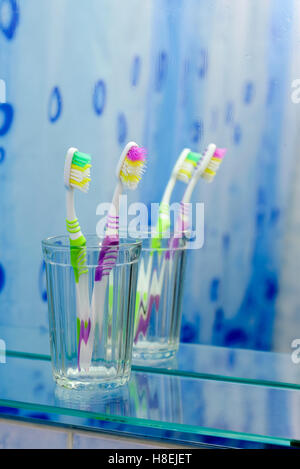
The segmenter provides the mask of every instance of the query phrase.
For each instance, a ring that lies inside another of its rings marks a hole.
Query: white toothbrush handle
[[[92,357],[92,352],[94,341],[94,329],[97,322],[99,326],[99,339],[102,335],[103,324],[105,305],[106,291],[109,275],[116,262],[118,252],[119,238],[119,198],[122,192],[122,186],[121,182],[118,182],[114,194],[110,212],[109,211],[106,233],[99,255],[98,261],[98,265],[96,269],[94,286],[92,298],[92,312],[91,316],[92,328],[93,333],[90,338],[87,351],[87,360],[88,356]]]
[[[173,237],[170,238],[169,242],[169,246],[170,250],[167,250],[162,261],[164,263],[168,263],[169,275],[171,275],[171,271],[173,267],[173,262],[175,251],[179,247],[182,236],[190,227],[190,218],[189,207],[187,203],[181,201],[180,206],[180,211],[177,218]],[[160,288],[157,293],[160,297],[163,286],[163,283],[161,283]]]
[[[93,295],[92,302],[93,322],[98,324],[99,332],[99,338],[102,338],[102,333],[105,307],[106,291],[109,277],[105,276],[100,282],[95,282],[94,285]]]
[[[79,280],[77,284],[76,283],[77,289],[77,293],[78,297],[79,305],[78,317],[82,320],[86,321],[89,319],[90,315],[89,291],[88,288],[88,274],[82,274],[79,278]]]
[[[88,274],[84,274],[79,277],[79,281],[76,285],[77,298],[78,310],[78,316],[79,320],[84,322],[85,326],[90,320],[90,329],[88,339],[86,344],[84,340],[81,340],[80,345],[79,368],[82,369],[88,370],[90,366],[92,357],[93,347],[93,339],[95,326],[94,321],[92,308],[90,307],[89,296],[88,278]]]
[[[123,187],[121,182],[118,183],[114,192],[111,208],[108,215],[105,237],[102,244],[98,260],[98,265],[96,269],[92,303],[94,311],[99,310],[98,304],[101,300],[101,305],[104,305],[106,289],[110,272],[116,263],[119,247],[119,201]]]
[[[142,257],[139,264],[138,278],[137,285],[137,291],[140,295],[140,303],[136,305],[135,315],[134,332],[134,342],[136,343],[138,339],[140,324],[144,319],[145,314],[147,315],[149,299],[150,292],[150,288],[152,276],[152,269],[154,253],[151,253],[147,267],[145,269],[144,261]]]
[[[78,370],[84,369],[88,370],[90,365],[93,346],[93,341],[92,337],[94,332],[94,328],[91,310],[89,300],[89,288],[88,273],[86,267],[86,254],[85,239],[81,231],[75,211],[74,196],[74,188],[69,188],[66,194],[67,222],[67,229],[69,233],[71,248],[71,263],[74,270],[76,282],[76,291],[77,319],[76,328],[79,335],[78,350]],[[81,255],[79,254],[76,260],[72,262],[72,251],[75,247]]]

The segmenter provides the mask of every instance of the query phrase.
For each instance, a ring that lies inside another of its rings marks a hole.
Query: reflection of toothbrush
[[[164,192],[159,208],[159,215],[157,225],[155,232],[155,236],[152,241],[152,248],[159,248],[161,244],[160,239],[164,232],[166,232],[170,227],[170,199],[177,180],[181,181],[188,184],[191,178],[199,160],[201,158],[201,154],[192,152],[188,149],[184,149],[181,153],[172,171],[171,176]]]
[[[190,228],[189,208],[187,204],[189,204],[193,191],[200,177],[201,177],[208,182],[212,182],[226,153],[226,149],[218,149],[215,144],[210,144],[205,151],[199,160],[195,171],[187,187],[180,205],[180,211],[175,226],[173,238],[170,241],[170,245],[174,250],[179,244],[179,240],[185,231],[186,233]],[[167,251],[166,256],[170,255],[170,251]]]
[[[91,328],[88,281],[88,271],[86,267],[86,240],[81,231],[75,210],[74,197],[74,189],[78,189],[84,192],[88,192],[90,179],[91,156],[81,153],[76,148],[70,148],[67,153],[65,162],[64,175],[64,182],[67,190],[66,195],[66,202],[67,216],[66,223],[70,241],[70,251],[71,263],[74,272],[76,287],[77,311],[77,332],[78,354],[78,370],[88,367],[86,361],[82,352],[89,339]]]
[[[135,190],[145,170],[146,158],[146,150],[133,142],[127,144],[122,153],[117,168],[116,173],[118,181],[114,194],[110,210],[108,214],[105,237],[102,243],[95,274],[95,278],[92,302],[92,309],[99,326],[99,335],[101,338],[102,332],[102,328],[106,291],[109,275],[117,260],[119,245],[119,199],[123,191],[124,187]]]
[[[208,182],[212,182],[221,164],[226,153],[226,149],[217,149],[216,145],[210,143],[199,161],[196,169],[190,182],[187,187],[180,204],[180,210],[175,225],[174,234],[169,243],[170,250],[166,251],[165,256],[166,263],[169,264],[169,274],[170,276],[173,268],[175,272],[177,267],[173,265],[174,255],[180,244],[180,239],[192,228],[191,225],[189,203],[193,192],[200,177]],[[159,296],[160,298],[161,291],[160,290]]]
[[[170,178],[163,195],[159,210],[159,215],[157,225],[151,240],[151,244],[153,251],[150,252],[149,261],[146,269],[142,258],[140,264],[137,289],[135,316],[135,341],[137,341],[139,333],[145,329],[149,314],[149,304],[148,300],[151,282],[155,283],[157,288],[157,283],[152,277],[153,254],[161,247],[161,241],[162,237],[170,227],[170,199],[177,180],[181,181],[188,184],[193,174],[202,155],[197,153],[192,152],[188,149],[184,149],[181,153],[172,171]]]
[[[172,251],[174,252],[179,246],[180,240],[185,232],[190,229],[189,210],[188,203],[189,203],[194,189],[200,177],[204,179],[208,182],[212,182],[226,152],[226,149],[217,149],[215,145],[210,144],[204,154],[191,153],[189,149],[185,149],[181,155],[184,153],[187,160],[193,159],[194,165],[194,169],[188,173],[188,185],[180,205],[180,212],[175,224],[174,234],[169,243],[170,250],[166,251],[165,256],[165,260],[170,260]],[[156,309],[158,310],[163,281],[157,282],[154,276],[153,280],[151,273],[147,268],[147,277],[149,282],[147,285],[147,290],[143,295],[143,301],[139,306],[138,315],[136,309],[135,338],[134,338],[136,344],[140,334],[145,336],[149,325],[151,311],[154,301],[156,302]],[[161,277],[165,276],[164,275],[166,265],[162,265]],[[149,264],[152,271],[152,261],[150,257]],[[170,261],[169,270],[173,267]],[[168,224],[169,213],[168,218],[164,217]],[[144,267],[141,263],[140,270]]]

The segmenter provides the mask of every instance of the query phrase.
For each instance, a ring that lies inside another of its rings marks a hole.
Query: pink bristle
[[[214,157],[219,159],[223,159],[227,151],[227,149],[225,148],[217,148],[214,154]]]
[[[137,146],[132,146],[126,155],[128,159],[135,162],[138,161],[145,161],[146,159],[147,151],[145,148]]]

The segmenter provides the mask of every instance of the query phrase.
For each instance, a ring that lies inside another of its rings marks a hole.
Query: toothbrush
[[[183,233],[190,229],[190,223],[188,206],[187,205],[190,201],[193,192],[201,176],[206,182],[211,183],[214,179],[226,153],[226,149],[217,148],[215,144],[209,144],[203,155],[198,161],[197,167],[186,189],[180,204],[180,212],[176,221],[174,235],[169,244],[171,248],[176,249],[179,244],[179,240]],[[166,257],[170,257],[170,251],[166,251]]]
[[[203,155],[199,160],[197,167],[191,180],[186,189],[180,204],[180,211],[175,224],[174,234],[169,243],[170,250],[166,250],[165,257],[166,263],[169,264],[169,273],[170,275],[173,268],[173,261],[175,250],[179,247],[179,243],[182,236],[185,233],[191,228],[189,204],[193,192],[200,178],[202,178],[209,183],[213,182],[217,172],[225,156],[227,150],[225,149],[217,148],[215,144],[209,144]],[[161,289],[157,300],[159,301],[161,293]]]
[[[159,208],[159,215],[155,232],[158,236],[153,238],[152,243],[152,248],[160,248],[161,244],[159,237],[170,228],[170,201],[177,179],[188,185],[201,155],[193,152],[189,149],[185,148],[181,153],[172,171],[170,178],[163,195]]]
[[[152,282],[152,269],[154,252],[159,251],[161,244],[161,237],[170,227],[170,200],[177,180],[188,184],[191,179],[193,174],[202,155],[191,151],[190,149],[185,148],[180,154],[174,166],[169,180],[163,195],[159,208],[159,215],[155,231],[151,243],[153,251],[151,251],[149,261],[146,270],[142,258],[140,262],[137,291],[135,314],[135,330],[134,337],[137,342],[138,336],[145,328],[149,318],[149,305],[147,299],[149,298],[150,282]],[[158,283],[154,278],[154,282],[159,291]]]
[[[166,261],[171,260],[171,252],[178,248],[180,239],[183,233],[187,231],[190,227],[189,212],[187,204],[189,203],[194,189],[200,177],[204,179],[208,182],[212,182],[226,153],[226,149],[217,149],[215,144],[210,144],[204,154],[193,153],[187,148],[181,153],[185,155],[187,160],[194,162],[194,169],[186,174],[188,181],[187,187],[180,205],[180,212],[175,224],[174,236],[170,239],[169,244],[170,250],[166,250],[165,257]],[[154,301],[158,310],[163,281],[150,283],[151,277],[151,272],[147,271],[148,287],[146,292],[143,296],[143,304],[141,303],[136,317],[134,341],[136,344],[141,333],[145,336],[149,325],[151,311]],[[161,277],[163,278],[166,265],[162,265],[162,273]],[[181,172],[186,171],[187,168],[186,163],[181,170]],[[168,218],[164,217],[167,223],[169,223]],[[171,270],[172,264],[170,261],[169,267]],[[144,266],[140,264],[140,270]],[[152,263],[150,258],[150,265]]]
[[[118,181],[115,189],[111,206],[108,216],[104,240],[103,240],[98,260],[98,265],[96,269],[94,287],[92,301],[92,306],[93,314],[97,320],[99,327],[99,335],[101,338],[104,313],[104,305],[109,275],[115,264],[117,259],[119,246],[119,200],[124,188],[126,187],[132,190],[136,189],[145,171],[146,159],[146,149],[138,146],[135,142],[130,142],[125,147],[122,153],[116,170],[116,174]]]
[[[67,231],[69,232],[71,264],[73,268],[76,287],[77,313],[77,335],[78,355],[77,357],[78,371],[88,368],[88,364],[85,358],[84,347],[88,343],[91,331],[90,307],[89,302],[88,275],[88,271],[86,267],[86,240],[81,231],[75,210],[74,195],[75,188],[86,193],[89,188],[90,177],[91,157],[78,151],[76,148],[70,148],[67,153],[65,161],[64,174],[64,181],[66,189],[66,207],[67,217],[66,221]]]

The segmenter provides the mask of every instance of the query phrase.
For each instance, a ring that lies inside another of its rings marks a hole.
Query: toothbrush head
[[[184,149],[179,157],[178,162],[177,171],[177,179],[187,184],[189,183],[203,156],[202,154],[193,152],[189,149]]]
[[[204,154],[203,163],[204,161],[204,169],[201,174],[201,177],[205,180],[210,183],[212,182],[226,154],[227,150],[223,148],[216,148],[216,145],[210,144]]]
[[[64,174],[64,181],[65,187],[69,189],[71,188],[78,189],[83,192],[87,192],[89,189],[91,161],[91,156],[80,152],[75,148],[70,148],[67,153],[65,161]]]
[[[118,164],[116,173],[118,178],[124,186],[132,190],[136,189],[145,171],[146,163],[146,148],[140,147],[134,142],[129,142],[125,147],[122,153]]]

